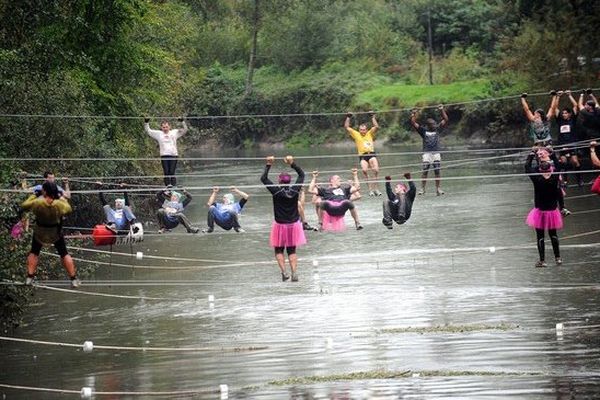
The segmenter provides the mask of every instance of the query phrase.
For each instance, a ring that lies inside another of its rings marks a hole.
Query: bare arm
[[[350,189],[350,194],[360,191],[360,183],[358,177],[358,173],[356,168],[352,168],[351,173],[352,171],[353,179],[353,183]]]
[[[584,109],[583,99],[584,101],[584,95],[582,92],[579,97],[578,104],[579,111]]]
[[[188,132],[188,127],[184,119],[183,118],[179,118],[179,120],[181,123],[182,124],[182,128],[178,129],[177,136],[177,137],[181,137],[182,136]]]
[[[530,109],[525,97],[524,98],[522,94],[521,101],[525,114],[529,121],[534,121],[534,116]]]
[[[591,99],[595,102],[595,108],[600,108],[600,105],[599,105],[597,100],[593,94],[594,93],[590,93],[589,95]]]
[[[440,124],[441,127],[445,127],[448,124],[449,120],[448,116],[443,105],[440,105],[439,108],[442,118],[442,120]]]
[[[215,203],[216,197],[219,190],[219,188],[217,187],[213,187],[212,191],[206,204],[210,207],[211,206]]]
[[[377,122],[375,113],[372,111],[370,111],[371,118],[372,124],[372,133],[374,134],[379,128],[378,122]]]
[[[312,174],[312,178],[310,184],[309,182],[308,192],[314,195],[318,195],[318,191],[316,187],[316,182],[319,172],[317,171],[313,171]]]
[[[595,167],[600,168],[600,160],[595,150],[596,142],[594,141],[590,143],[590,155],[592,163]]]
[[[578,110],[579,110],[577,101],[574,98],[570,90],[565,91],[566,95],[567,94],[570,101],[572,105],[574,115],[575,114],[577,114]]]
[[[248,194],[240,190],[235,187],[232,187],[231,190],[234,193],[246,200],[248,200],[249,196]]]
[[[556,109],[557,110],[558,109],[558,105],[559,99],[558,101],[558,96],[555,91],[550,92],[553,93],[552,96],[550,103],[549,108],[546,115],[547,119],[551,119],[554,114],[554,110]]]
[[[63,190],[62,197],[63,197],[67,199],[71,199],[71,195],[70,188],[69,179],[67,178],[63,178],[64,192]]]
[[[420,125],[416,122],[418,114],[416,110],[412,110],[410,116],[410,122],[414,129],[417,130],[419,129]]]

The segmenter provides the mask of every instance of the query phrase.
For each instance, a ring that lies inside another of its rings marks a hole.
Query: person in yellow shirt
[[[41,188],[42,196],[38,197],[36,194],[32,194],[21,206],[25,211],[31,210],[36,218],[36,225],[34,229],[31,250],[27,259],[27,273],[26,284],[31,285],[35,277],[41,249],[44,246],[54,245],[61,258],[62,263],[71,281],[71,287],[78,287],[82,284],[77,277],[75,265],[72,257],[68,254],[64,237],[62,231],[62,220],[63,216],[71,212],[72,208],[66,198],[60,195],[57,185],[53,182],[45,181]]]
[[[379,128],[374,111],[368,111],[372,122],[372,127],[368,130],[366,124],[361,124],[358,131],[354,130],[350,125],[353,114],[349,112],[346,116],[344,124],[345,129],[355,142],[357,149],[361,168],[369,189],[369,196],[380,196],[383,194],[379,191],[377,182],[379,170],[379,166],[374,147],[374,142],[375,134]],[[368,171],[370,168],[373,174],[370,182]]]

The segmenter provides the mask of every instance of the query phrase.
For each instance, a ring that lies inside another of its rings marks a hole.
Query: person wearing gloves
[[[182,125],[182,129],[171,129],[169,122],[165,120],[161,121],[161,130],[155,130],[151,129],[149,124],[150,120],[147,116],[144,120],[144,129],[147,134],[158,142],[164,178],[164,182],[165,186],[176,186],[176,179],[175,175],[178,158],[177,140],[189,130],[185,121],[182,116],[178,120]]]

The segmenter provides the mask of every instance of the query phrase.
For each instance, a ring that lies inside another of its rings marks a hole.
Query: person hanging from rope
[[[392,190],[391,179],[390,175],[385,177],[386,183],[385,182],[387,199],[383,201],[383,225],[389,229],[393,229],[393,220],[398,224],[404,224],[411,217],[413,203],[417,192],[416,187],[411,177],[410,172],[406,172],[404,176],[408,183],[408,185],[398,182]]]
[[[440,141],[440,135],[439,131],[448,125],[449,119],[443,105],[439,105],[438,109],[441,115],[441,121],[438,123],[434,118],[427,118],[425,126],[421,126],[417,121],[418,115],[417,109],[412,111],[410,117],[410,122],[413,127],[421,137],[423,142],[422,169],[423,167],[422,178],[422,187],[418,194],[425,195],[428,172],[432,163],[435,176],[436,195],[440,196],[446,193],[440,188],[441,166]]]
[[[552,145],[552,140],[549,120],[553,114],[553,110],[552,105],[546,114],[542,109],[536,109],[532,114],[526,99],[529,95],[526,93],[521,94],[521,103],[526,116],[529,122],[529,134],[533,141],[534,145],[543,146]],[[552,95],[551,105],[555,102],[556,92]]]
[[[57,185],[53,182],[47,181],[42,184],[40,197],[33,193],[21,206],[25,211],[31,210],[36,218],[36,224],[34,229],[31,249],[27,259],[27,271],[26,284],[31,285],[35,279],[40,252],[43,246],[53,245],[60,256],[62,264],[68,275],[71,281],[71,287],[76,288],[82,284],[77,277],[75,264],[72,258],[68,253],[62,230],[62,221],[64,216],[70,213],[72,209],[66,197],[60,195]]]
[[[366,124],[360,124],[358,132],[350,126],[353,114],[349,112],[346,115],[344,127],[355,142],[359,157],[359,163],[368,186],[369,190],[369,196],[381,196],[382,194],[378,189],[378,184],[377,182],[379,170],[379,166],[374,147],[374,142],[375,134],[379,128],[375,113],[369,110],[368,114],[371,119],[372,127],[368,130]],[[368,172],[369,168],[373,171],[373,175],[370,180]]]
[[[533,150],[528,156],[525,165],[525,170],[532,182],[534,187],[534,207],[527,216],[526,221],[527,225],[535,229],[537,240],[537,245],[539,256],[539,261],[534,265],[537,267],[547,267],[545,260],[545,246],[544,241],[545,231],[547,231],[551,241],[556,263],[558,265],[562,265],[562,260],[560,256],[559,243],[557,230],[563,228],[563,221],[562,217],[568,215],[568,211],[564,208],[564,200],[562,192],[559,186],[559,178],[558,174],[553,174],[553,167],[548,161],[541,161],[537,169],[532,166],[533,159],[537,156]]]
[[[175,173],[176,171],[178,157],[177,140],[181,137],[188,131],[188,127],[183,117],[178,118],[178,121],[182,124],[182,129],[170,129],[170,125],[168,121],[164,120],[161,123],[161,130],[155,130],[151,129],[149,123],[150,119],[147,117],[144,118],[144,129],[147,134],[158,142],[164,178],[164,184],[168,187],[177,185]]]
[[[57,185],[58,190],[60,197],[64,196],[67,200],[71,198],[71,194],[69,185],[69,181],[66,177],[63,180],[64,190],[61,186]],[[44,179],[44,182],[50,182],[55,183],[56,179],[54,173],[51,171],[45,171],[43,175]],[[32,187],[32,192],[38,194],[38,196],[41,196],[42,188],[42,184],[39,184]]]
[[[301,222],[302,222],[303,230],[314,231],[318,231],[318,228],[316,228],[312,226],[307,222],[305,214],[305,192],[304,187],[302,187],[299,195],[298,210]]]
[[[572,144],[584,139],[579,136],[576,121],[578,113],[578,106],[577,102],[572,95],[570,90],[562,92],[552,91],[553,99],[551,107],[551,113],[557,123],[559,132],[557,142],[557,144],[560,148],[559,168],[561,172],[566,171],[571,168],[575,171],[578,171],[582,168],[579,160],[580,152],[577,148],[570,148]],[[559,101],[563,94],[566,94],[571,102],[572,108],[566,107],[559,111]],[[579,186],[583,185],[582,177],[580,173],[576,172],[575,177]],[[567,183],[567,176],[565,175],[561,178],[565,184]]]
[[[158,233],[163,233],[167,230],[173,229],[181,223],[186,229],[188,233],[198,233],[200,228],[194,227],[184,214],[184,209],[192,200],[192,196],[188,191],[184,189],[182,194],[178,192],[166,189],[157,193],[157,197],[159,201],[162,201],[162,205],[157,214],[160,228]]]
[[[107,202],[103,193],[100,189],[98,193],[105,214],[106,222],[106,226],[117,234],[128,234],[130,230],[134,233],[139,232],[139,227],[135,226],[136,218],[131,209],[127,191],[123,191],[123,198],[115,198],[115,208],[113,209]],[[97,181],[96,185],[99,190],[104,183]],[[122,183],[119,186],[124,189],[126,184]]]
[[[296,251],[296,247],[306,244],[306,239],[298,211],[299,196],[305,176],[304,172],[295,162],[292,156],[288,155],[284,158],[284,162],[297,172],[296,182],[291,186],[291,175],[287,173],[281,173],[278,178],[278,186],[273,184],[268,175],[275,159],[272,155],[267,157],[264,171],[260,179],[272,195],[274,214],[274,219],[270,235],[270,245],[274,248],[275,256],[281,273],[282,281],[287,281],[290,277],[286,270],[284,248],[287,253],[291,271],[291,281],[298,281],[297,265],[299,260]]]
[[[329,184],[327,188],[317,186],[318,171],[313,171],[312,178],[307,192],[317,196],[315,202],[319,223],[320,230],[328,230],[339,231],[344,229],[343,218],[349,209],[355,224],[357,230],[362,230],[363,226],[360,223],[357,210],[351,198],[353,194],[360,191],[360,183],[358,179],[358,172],[356,168],[351,169],[354,183],[350,186],[341,186],[341,179],[338,175],[334,175],[329,178]]]
[[[597,154],[596,151],[597,142],[593,140],[590,144],[590,155],[591,161],[594,167],[599,168],[600,168],[600,159]],[[593,184],[592,183],[591,191],[600,195],[600,174],[595,180]]]
[[[219,191],[219,187],[214,187],[210,196],[207,202],[209,209],[207,217],[207,222],[208,228],[202,230],[203,233],[213,233],[215,223],[223,229],[228,230],[232,229],[236,232],[241,233],[246,232],[240,226],[238,217],[247,201],[250,196],[234,187],[230,187],[231,193],[227,193],[223,195],[221,202],[216,202],[217,195]],[[242,198],[237,202],[235,200],[234,193]]]
[[[591,89],[587,89],[586,91],[581,93],[579,97],[578,105],[582,121],[582,126],[587,138],[600,138],[600,106]],[[585,94],[588,94],[588,100],[584,103]]]

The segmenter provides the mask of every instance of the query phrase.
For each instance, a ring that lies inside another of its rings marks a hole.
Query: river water
[[[157,227],[148,225],[144,243],[116,248],[109,265],[102,265],[95,276],[85,281],[81,291],[132,297],[128,299],[35,289],[35,301],[14,337],[61,343],[93,342],[95,346],[130,346],[136,349],[97,349],[87,353],[78,348],[1,341],[0,383],[77,391],[86,386],[98,392],[180,392],[154,396],[125,394],[97,395],[93,398],[219,398],[219,385],[227,384],[229,399],[422,399],[466,398],[563,399],[600,397],[600,251],[590,244],[598,242],[598,235],[571,236],[600,229],[598,196],[588,196],[590,187],[568,189],[567,207],[573,212],[560,233],[564,266],[555,266],[547,239],[548,269],[533,268],[537,257],[534,234],[523,222],[532,204],[532,185],[526,177],[443,181],[444,197],[432,195],[433,181],[426,196],[417,196],[410,221],[389,231],[381,224],[381,198],[368,197],[366,190],[357,205],[364,231],[355,231],[349,215],[345,233],[307,232],[308,244],[300,249],[299,283],[282,282],[267,241],[272,215],[272,202],[265,188],[247,188],[251,196],[240,221],[247,233],[221,232],[188,236],[181,227],[165,235],[151,234]],[[187,164],[191,175],[179,179],[187,187],[260,185],[261,161],[208,161]],[[461,165],[462,160],[503,155],[495,154],[452,153],[444,155],[445,165],[460,165],[444,170],[444,176],[521,173],[524,157],[505,157]],[[334,171],[350,169],[356,161],[355,156],[323,159],[297,159],[310,180],[310,170]],[[404,170],[418,171],[418,166],[401,168],[397,166],[420,163],[416,154],[380,157],[385,174],[399,177]],[[30,399],[79,398],[79,394],[39,392],[21,389],[0,388],[5,399]],[[203,226],[208,190],[193,189],[194,200],[186,210],[191,220]],[[273,168],[272,179],[287,166],[280,162]],[[313,208],[307,205],[308,221],[317,223]],[[79,250],[76,257],[89,260],[94,254]],[[317,150],[303,155],[331,154],[332,150]],[[131,251],[144,253],[142,261],[130,256]],[[247,152],[234,155],[253,156],[258,154]]]

